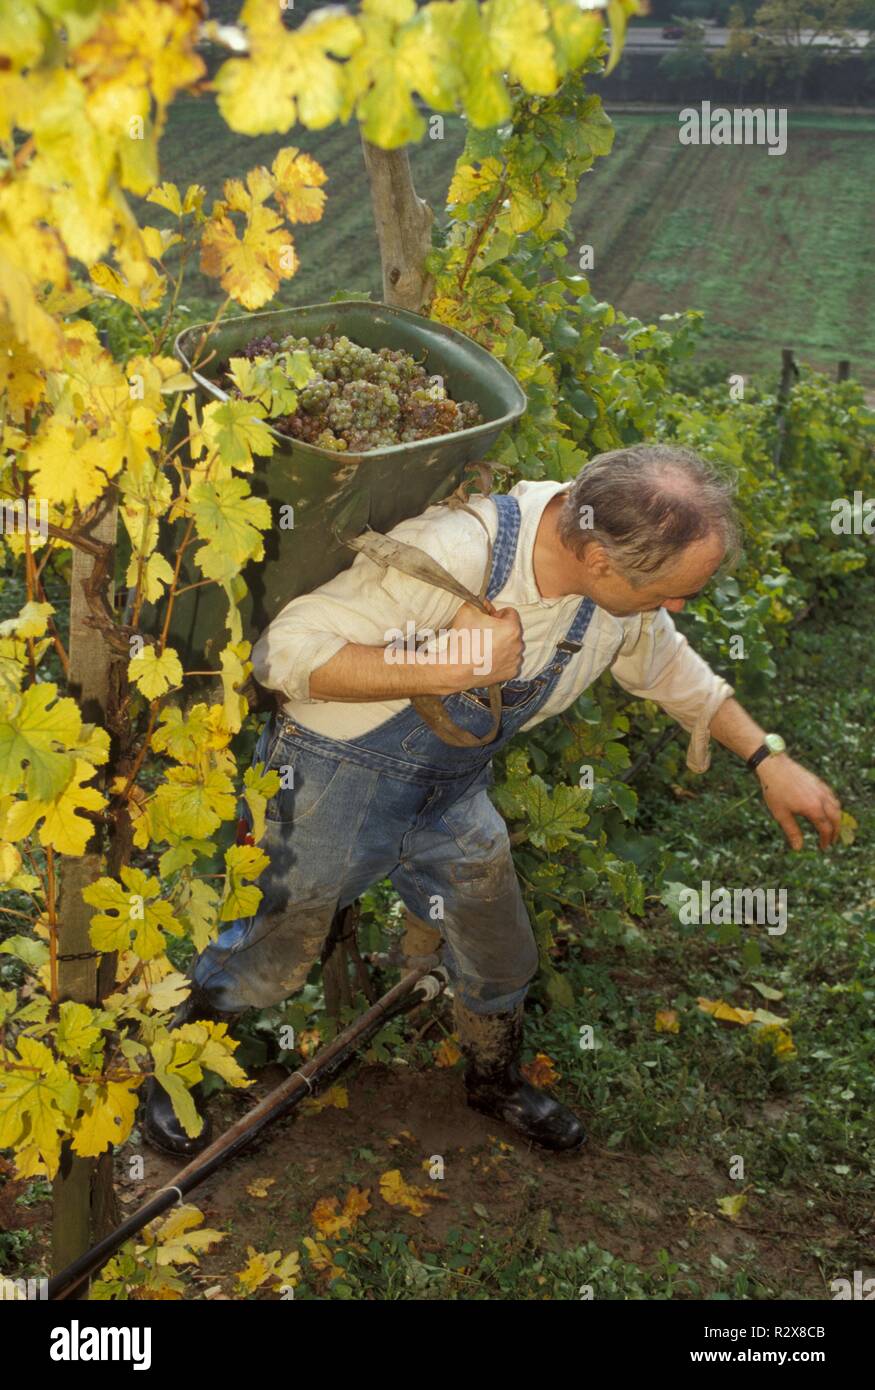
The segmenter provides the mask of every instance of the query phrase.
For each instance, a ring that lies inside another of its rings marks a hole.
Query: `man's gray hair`
[[[715,532],[724,542],[723,568],[732,568],[741,553],[740,529],[733,505],[734,484],[689,448],[666,444],[638,444],[597,455],[585,466],[567,492],[565,504],[558,518],[559,539],[580,559],[588,544],[601,543],[615,569],[634,587],[644,587],[688,545]]]

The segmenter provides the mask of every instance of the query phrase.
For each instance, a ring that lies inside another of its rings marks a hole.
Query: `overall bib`
[[[320,952],[335,912],[387,877],[411,913],[441,929],[445,962],[456,994],[467,1008],[482,1015],[508,1012],[522,1000],[538,965],[537,950],[513,865],[506,825],[488,797],[492,757],[533,717],[551,693],[572,655],[579,651],[594,610],[593,600],[585,598],[547,664],[529,679],[503,683],[501,724],[494,740],[484,747],[453,747],[441,741],[411,705],[361,737],[339,741],[308,731],[277,712],[266,722],[252,759],[280,772],[286,784],[268,803],[261,847],[271,859],[258,884],[263,896],[256,916],[232,922],[198,958],[193,977],[219,1011],[234,1012],[275,1004],[301,988]],[[520,527],[519,506],[514,496],[493,496],[499,518],[487,595],[492,600],[504,587],[514,566]],[[481,737],[493,722],[486,692],[473,690],[448,696],[443,702],[455,723]]]

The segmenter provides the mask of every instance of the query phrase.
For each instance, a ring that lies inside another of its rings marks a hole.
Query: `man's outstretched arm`
[[[710,763],[709,741],[712,737],[746,760],[764,742],[764,732],[733,696],[733,688],[690,647],[685,636],[678,632],[665,608],[660,608],[643,626],[641,636],[630,652],[616,659],[611,670],[618,683],[638,697],[652,699],[691,733],[686,765],[699,774],[707,770]],[[839,838],[841,805],[827,785],[785,753],[767,757],[756,769],[767,807],[784,832],[792,849],[803,848],[803,836],[795,817],[800,814],[810,820],[818,831],[820,845],[824,850]]]
[[[818,833],[820,848],[825,849],[839,840],[841,805],[829,786],[784,752],[764,759],[756,769],[767,807],[784,832],[792,849],[799,850],[803,848],[803,836],[795,816],[800,815],[811,821]],[[728,698],[720,706],[710,723],[710,732],[719,742],[744,759],[749,758],[763,742],[766,733],[734,698]]]

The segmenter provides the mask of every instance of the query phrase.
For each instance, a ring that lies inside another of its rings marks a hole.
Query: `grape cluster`
[[[402,350],[385,347],[373,350],[342,336],[325,333],[310,339],[290,334],[277,343],[268,335],[252,341],[242,352],[248,358],[263,356],[279,357],[281,366],[286,352],[306,351],[315,374],[298,392],[298,410],[273,421],[275,428],[289,436],[332,451],[359,453],[455,432],[482,422],[478,406],[470,401],[456,402],[450,399],[440,377],[428,377],[423,364]]]
[[[238,355],[250,360],[260,357],[276,355],[280,350],[280,345],[268,334],[259,338],[252,339],[242,350]]]

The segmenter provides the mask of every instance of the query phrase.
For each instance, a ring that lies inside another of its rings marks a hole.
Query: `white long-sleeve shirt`
[[[291,600],[260,637],[253,650],[254,675],[262,685],[277,692],[285,712],[292,721],[329,738],[344,740],[365,734],[408,706],[408,699],[353,703],[316,700],[309,695],[310,676],[348,642],[382,647],[412,622],[417,632],[447,630],[461,603],[456,596],[393,569],[385,570],[360,553],[350,568],[310,593]],[[564,710],[608,668],[621,686],[635,696],[655,701],[690,734],[686,766],[699,773],[710,767],[710,722],[720,705],[735,692],[688,644],[664,608],[618,619],[596,605],[580,651],[572,656],[546,702],[523,728],[528,729]],[[545,505],[568,484],[522,481],[511,490],[520,505],[521,525],[515,560],[504,587],[492,598],[497,608],[512,607],[520,613],[525,649],[520,678],[529,679],[545,666],[570,627],[582,598],[578,594],[546,599],[539,594],[532,565],[535,539]],[[488,556],[487,537],[479,521],[460,509],[437,505],[392,529],[392,537],[423,549],[471,591],[480,592]],[[487,497],[472,497],[470,504],[485,522],[494,543],[498,528],[497,509]]]

